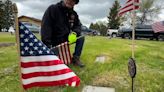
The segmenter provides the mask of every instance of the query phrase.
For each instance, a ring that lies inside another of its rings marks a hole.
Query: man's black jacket
[[[49,47],[51,46],[55,46],[63,42],[68,41],[68,36],[70,32],[70,30],[71,30],[77,33],[79,37],[81,30],[81,24],[78,17],[77,13],[72,9],[69,9],[64,6],[62,1],[54,5],[49,6],[44,15],[42,20],[41,29],[41,39],[43,43]],[[70,19],[70,15],[73,15],[74,17],[73,26],[71,26]]]

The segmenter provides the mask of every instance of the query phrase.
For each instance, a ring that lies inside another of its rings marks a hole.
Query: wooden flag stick
[[[135,58],[134,54],[135,50],[135,13],[133,9],[132,20],[133,29],[132,34],[132,58]]]
[[[132,14],[132,22],[133,26],[132,37],[132,58],[135,59],[135,20],[136,16],[135,11],[135,2],[132,4],[134,4]],[[134,78],[132,76],[132,92],[134,92]]]
[[[17,6],[14,2],[13,7],[13,11],[15,15],[15,31],[16,43],[18,55],[19,64],[18,69],[19,67],[18,73],[19,71],[20,84],[21,92],[25,92],[23,87],[22,84],[21,70],[21,64],[20,60],[21,62],[20,57],[20,43],[19,39],[20,41],[19,36],[19,31],[18,18],[18,11]]]

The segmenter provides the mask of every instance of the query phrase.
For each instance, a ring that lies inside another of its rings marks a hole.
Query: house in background
[[[24,24],[29,30],[35,33],[39,33],[40,31],[41,25],[41,21],[42,20],[31,17],[25,16],[21,16],[17,19]]]

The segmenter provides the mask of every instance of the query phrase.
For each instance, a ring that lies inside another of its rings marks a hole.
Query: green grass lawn
[[[0,32],[0,43],[3,42],[15,42],[15,38],[16,39],[14,34],[12,35],[8,32]]]
[[[83,52],[81,58],[84,63],[87,67],[83,68],[76,67],[72,65],[70,67],[80,78],[81,79],[81,83],[80,87],[76,88],[66,87],[58,87],[36,88],[32,88],[27,91],[28,92],[50,92],[54,90],[58,90],[58,92],[81,92],[80,90],[86,85],[91,85],[107,87],[111,87],[115,88],[116,92],[131,92],[131,79],[128,73],[128,68],[127,66],[128,60],[131,55],[131,42],[130,40],[120,39],[109,39],[106,37],[88,37],[87,35],[86,39]],[[164,42],[144,40],[137,40],[136,43],[135,55],[137,67],[137,74],[135,80],[135,92],[162,92],[164,89],[164,46]],[[0,48],[0,63],[1,61],[0,68],[0,92],[19,92],[21,91],[18,73],[18,64],[16,48],[15,46],[9,46],[11,47],[6,47]],[[7,33],[8,37],[2,37],[0,33],[0,42],[14,42],[14,37],[8,34]],[[103,55],[107,58],[104,64],[98,63],[95,62],[96,56],[100,56],[98,55]],[[74,45],[71,46],[71,50],[73,53],[73,49]]]
[[[15,35],[15,34],[12,35],[8,32],[0,32],[0,43],[12,42],[10,43],[14,42],[14,44],[16,40]],[[35,35],[39,38],[40,38],[38,33]]]

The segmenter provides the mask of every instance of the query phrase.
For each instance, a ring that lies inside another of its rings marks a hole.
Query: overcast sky
[[[107,18],[107,16],[109,12],[109,8],[111,8],[113,3],[116,0],[80,0],[80,2],[79,4],[75,6],[75,10],[76,10],[82,23],[83,24],[87,26],[89,26],[91,22],[95,23],[97,21],[102,20],[106,20]],[[61,0],[11,0],[11,1],[16,3],[18,8],[18,13],[19,11],[18,15],[20,16],[23,15],[32,17],[40,19],[42,19],[42,17],[45,11],[48,7],[49,5],[57,3],[57,2]],[[163,12],[160,16],[160,19],[164,20],[164,9]],[[123,5],[124,4],[126,0],[119,0],[121,1],[121,5]]]

